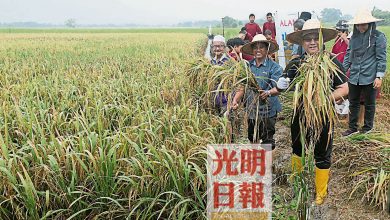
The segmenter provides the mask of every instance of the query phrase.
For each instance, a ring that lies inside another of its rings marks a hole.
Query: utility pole
[[[222,23],[223,33],[223,37],[224,35],[224,21],[225,17],[222,17]]]

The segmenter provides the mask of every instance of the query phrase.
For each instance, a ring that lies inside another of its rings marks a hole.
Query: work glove
[[[287,77],[280,77],[278,81],[277,82],[277,89],[281,90],[285,90],[289,87],[290,81],[291,80]]]

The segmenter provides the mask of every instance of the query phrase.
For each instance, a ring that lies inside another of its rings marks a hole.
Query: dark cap
[[[335,28],[337,29],[335,30],[344,31],[348,31],[349,25],[348,25],[346,20],[339,20],[337,23]]]
[[[246,35],[247,34],[246,27],[242,27],[240,32],[238,32]]]
[[[309,20],[310,18],[311,20],[311,16],[312,16],[310,12],[301,12],[299,18],[299,19],[303,19],[305,21]]]
[[[240,38],[231,38],[233,39],[229,39],[227,42],[227,46],[231,48],[234,48],[236,46],[240,46],[245,44],[244,40],[243,40]]]

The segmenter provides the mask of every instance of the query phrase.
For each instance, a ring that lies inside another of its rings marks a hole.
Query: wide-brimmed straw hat
[[[320,28],[321,29],[324,43],[333,39],[336,37],[338,32],[334,29],[321,27],[321,22],[317,19],[308,19],[304,24],[302,30],[297,31],[289,34],[287,35],[287,39],[290,43],[299,44],[301,45],[303,41],[303,37],[308,34],[313,33],[319,33]]]
[[[250,42],[246,44],[242,47],[241,51],[246,54],[253,55],[253,51],[252,46],[253,45],[257,43],[261,42],[265,43],[269,45],[268,49],[268,53],[271,54],[279,50],[279,47],[277,43],[267,40],[265,36],[262,34],[258,34],[253,38],[252,42]]]
[[[371,11],[368,9],[362,9],[358,11],[355,16],[352,20],[347,23],[350,24],[354,24],[352,25],[359,24],[363,24],[370,23],[374,22],[383,21],[383,19],[379,19],[372,16]]]

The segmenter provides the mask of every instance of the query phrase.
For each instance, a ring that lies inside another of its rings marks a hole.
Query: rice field
[[[205,219],[206,193],[205,146],[210,143],[225,143],[228,138],[228,128],[225,120],[208,113],[194,102],[189,79],[185,72],[188,62],[202,56],[206,29],[114,30],[54,30],[0,29],[0,116],[0,219]],[[387,98],[390,91],[390,81],[385,79],[384,92]],[[237,29],[227,29],[228,36],[233,36]],[[390,28],[385,29],[390,37]]]
[[[221,119],[204,112],[191,102],[188,80],[182,72],[187,60],[198,55],[204,35],[197,33],[91,33],[27,33],[9,34],[0,34],[0,132],[0,219],[148,219],[166,218],[175,219],[199,219],[204,217],[206,180],[203,150],[207,143],[223,143],[226,125]]]

